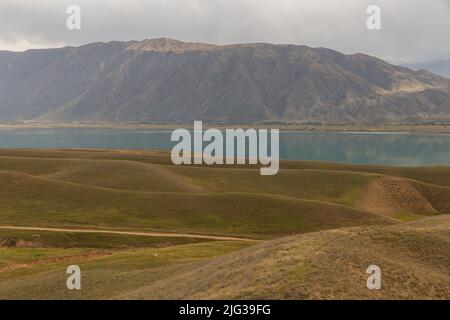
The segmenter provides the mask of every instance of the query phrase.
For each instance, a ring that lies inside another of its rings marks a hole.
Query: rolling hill
[[[260,176],[258,167],[246,166],[207,167],[173,166],[168,151],[90,150],[0,149],[0,299],[7,299],[246,299],[414,299],[421,298],[448,299],[450,295],[449,277],[450,219],[450,168],[445,166],[427,167],[393,167],[293,161],[281,161],[279,174],[275,176]],[[70,291],[65,287],[66,267],[73,263],[82,268],[82,291]],[[371,291],[366,288],[366,268],[373,263],[382,268],[382,290]]]
[[[426,71],[416,71],[392,65],[373,57],[361,54],[347,55],[328,49],[292,45],[248,44],[219,46],[207,44],[189,43],[164,38],[141,41],[94,43],[79,47],[68,47],[57,49],[33,50],[17,53],[0,51],[0,121],[79,122],[190,122],[194,120],[213,122],[267,122],[274,121],[336,123],[368,123],[389,122],[444,121],[450,119],[450,81]]]
[[[310,233],[273,240],[254,245],[236,241],[219,241],[183,244],[175,238],[163,241],[157,238],[152,240],[124,237],[106,237],[101,236],[79,237],[69,233],[65,234],[39,233],[46,246],[24,247],[13,248],[0,248],[0,298],[5,299],[450,299],[449,259],[450,236],[450,215],[442,215],[387,227],[367,227],[345,228]],[[83,270],[82,291],[70,291],[65,288],[65,268],[75,261]],[[367,290],[366,285],[367,275],[366,268],[373,264],[380,266],[382,273],[382,290]],[[6,236],[33,239],[36,233],[1,231],[1,235]]]
[[[251,184],[264,184],[257,170],[214,168],[212,172],[205,168],[182,168],[169,164],[170,158],[166,152],[166,164],[152,163],[154,155],[158,160],[159,153],[145,152],[138,154],[138,161],[132,160],[135,152],[68,151],[60,153],[56,151],[41,152],[42,158],[34,158],[34,151],[3,150],[0,157],[0,225],[67,227],[77,228],[82,227],[155,231],[224,235],[263,239],[344,226],[381,225],[393,223],[390,219],[364,211],[353,205],[356,189],[368,182],[365,177],[346,180],[343,174],[334,178],[332,172],[327,182],[327,174],[284,175],[275,181],[275,188],[286,181],[286,187],[275,192],[269,189],[259,188],[252,191],[247,188],[227,186],[226,177],[237,180],[238,184],[245,186],[244,180]],[[312,179],[316,179],[315,187],[324,190],[324,195],[312,194],[305,190],[289,193],[289,185],[306,183]],[[208,182],[217,185],[214,189],[203,183],[203,170],[210,177]],[[333,191],[334,186],[340,182],[344,186],[339,194]],[[128,160],[120,159],[128,155]]]
[[[237,299],[241,298],[254,299],[448,299],[450,295],[450,258],[446,252],[450,247],[450,215],[398,225],[392,227],[344,229],[320,232],[272,241],[220,257],[199,265],[179,268],[172,277],[158,280],[149,285],[119,296],[119,298],[140,299]],[[373,264],[380,266],[382,273],[382,288],[378,290],[368,290],[366,286],[366,268]]]

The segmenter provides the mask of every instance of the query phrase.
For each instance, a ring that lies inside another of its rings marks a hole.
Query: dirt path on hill
[[[0,229],[16,230],[31,231],[39,231],[60,232],[83,233],[96,233],[107,234],[126,235],[133,236],[156,237],[185,238],[200,239],[214,240],[221,241],[238,241],[257,242],[261,242],[262,240],[234,237],[222,236],[202,235],[179,233],[167,233],[145,232],[124,231],[120,231],[96,229],[81,229],[59,228],[37,227],[8,226],[7,226],[0,226]]]

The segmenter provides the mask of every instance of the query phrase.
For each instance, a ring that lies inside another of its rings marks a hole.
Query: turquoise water
[[[280,159],[311,160],[350,163],[400,165],[404,166],[423,165],[450,164],[450,135],[389,133],[364,133],[310,132],[280,132]],[[60,128],[56,129],[38,129],[4,130],[0,131],[0,148],[117,148],[140,149],[171,149],[175,143],[170,141],[171,131],[160,131],[117,129],[85,129]]]

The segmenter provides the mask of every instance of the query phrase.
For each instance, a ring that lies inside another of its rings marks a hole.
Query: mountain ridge
[[[446,78],[450,78],[450,58],[444,58],[439,60],[431,61],[426,63],[410,64],[405,65],[405,66],[414,70],[426,70]]]
[[[190,122],[194,120],[213,122],[265,122],[270,121],[293,122],[347,123],[361,122],[368,123],[440,121],[450,120],[450,81],[426,71],[416,71],[392,65],[377,58],[362,54],[346,55],[330,49],[293,45],[277,45],[264,43],[223,45],[184,42],[166,38],[138,41],[93,43],[78,47],[31,50],[23,52],[0,52],[0,121],[80,122],[102,121],[119,122]]]

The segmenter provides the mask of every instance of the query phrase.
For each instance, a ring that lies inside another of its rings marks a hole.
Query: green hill
[[[44,298],[85,299],[106,298],[174,299],[233,298],[329,299],[371,298],[378,299],[449,298],[450,232],[450,167],[384,167],[293,161],[282,161],[279,175],[267,177],[259,175],[259,168],[248,166],[203,167],[172,166],[168,152],[121,150],[45,150],[11,149],[0,151],[0,298]],[[83,291],[70,293],[65,287],[65,268],[71,264],[79,264],[83,271]],[[380,265],[383,273],[383,289],[371,292],[365,287],[366,269],[370,264]]]

